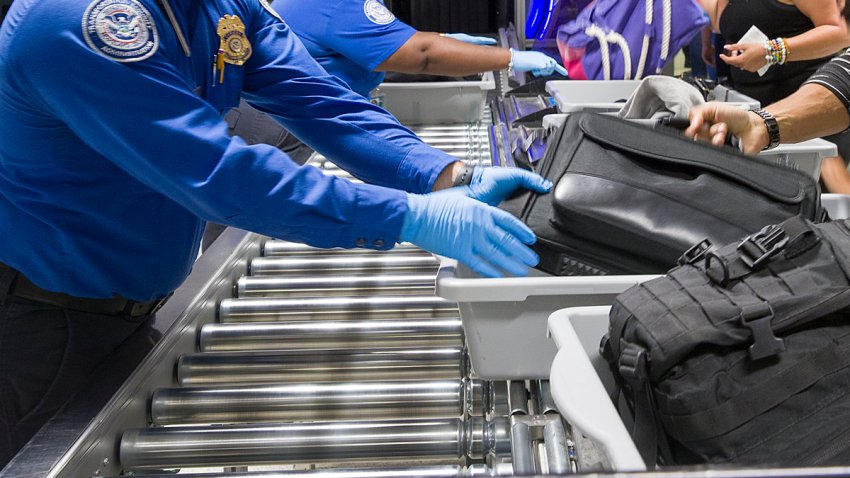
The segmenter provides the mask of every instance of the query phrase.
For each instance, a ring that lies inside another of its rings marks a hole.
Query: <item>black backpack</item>
[[[850,464],[850,235],[847,220],[816,224],[796,217],[720,248],[701,247],[662,277],[637,285],[618,296],[611,310],[609,330],[600,346],[624,395],[616,401],[622,413],[633,416],[633,438],[647,464],[679,465],[701,463],[719,463],[798,466]]]

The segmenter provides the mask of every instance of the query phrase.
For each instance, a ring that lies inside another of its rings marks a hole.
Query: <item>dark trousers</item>
[[[151,315],[133,318],[111,315],[104,315],[75,311],[19,298],[9,294],[15,275],[13,270],[0,268],[0,468],[4,467],[41,427],[92,378],[93,372],[119,347],[137,347],[139,360],[149,351],[155,341],[151,328]]]

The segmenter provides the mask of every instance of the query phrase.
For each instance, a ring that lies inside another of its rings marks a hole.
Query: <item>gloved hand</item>
[[[554,59],[540,52],[532,51],[519,51],[511,49],[511,55],[512,69],[518,71],[530,71],[536,76],[547,76],[555,72],[568,77],[568,71]]]
[[[488,167],[477,167],[473,170],[471,183],[467,186],[452,188],[446,191],[455,190],[469,197],[494,206],[498,205],[517,189],[521,187],[541,193],[547,192],[552,188],[553,184],[537,174],[518,168]]]
[[[444,33],[443,36],[467,43],[479,45],[496,45],[497,42],[496,39],[480,36],[474,36],[462,33]]]
[[[537,241],[534,233],[523,223],[508,213],[468,197],[445,190],[424,195],[408,194],[408,206],[399,240],[413,243],[430,252],[459,260],[480,274],[490,277],[501,277],[504,271],[517,276],[526,276],[529,268],[539,263],[539,257],[527,246]]]

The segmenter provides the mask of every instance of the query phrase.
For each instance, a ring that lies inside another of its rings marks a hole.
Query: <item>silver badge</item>
[[[364,4],[364,13],[370,21],[378,25],[385,25],[391,23],[395,20],[395,17],[391,11],[379,0],[367,0]]]
[[[83,35],[86,42],[91,48],[104,56],[119,62],[134,62],[143,60],[153,55],[157,50],[159,41],[157,29],[149,12],[138,0],[95,0],[87,8],[83,15],[82,26]]]

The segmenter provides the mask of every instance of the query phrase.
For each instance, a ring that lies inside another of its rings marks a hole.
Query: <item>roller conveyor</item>
[[[365,382],[285,385],[231,388],[172,388],[156,390],[151,400],[151,417],[154,425],[223,424],[276,422],[355,420],[366,419],[399,419],[413,416],[421,418],[457,418],[463,416],[466,384],[460,381],[420,381],[414,382]]]
[[[497,476],[511,473],[508,384],[470,380],[463,348],[463,333],[456,305],[432,295],[438,261],[408,243],[387,252],[342,249],[326,250],[244,234],[223,265],[211,266],[192,300],[186,300],[171,331],[146,369],[121,390],[81,440],[72,459],[64,459],[65,476],[88,476],[181,469],[195,477],[225,475],[196,467],[231,469],[227,476],[277,476],[339,478],[398,476]],[[478,164],[489,163],[487,127],[450,127],[419,128],[424,138],[457,157],[472,159]],[[344,468],[335,470],[295,471],[285,469],[297,463]],[[323,161],[325,172],[347,177],[347,173]],[[266,473],[254,470],[259,465],[284,468]],[[349,462],[369,468],[346,471]],[[234,233],[228,229],[220,242]]]
[[[339,276],[313,277],[270,277],[266,276],[254,277],[249,276],[238,278],[235,291],[237,298],[276,297],[358,296],[387,295],[434,295],[435,280],[433,274],[411,274],[407,275]]]
[[[282,319],[296,319],[351,320],[415,318],[457,318],[458,312],[456,304],[440,297],[432,296],[414,296],[388,297],[375,296],[371,297],[329,297],[286,299],[278,298],[226,299],[219,304],[219,318],[222,323],[247,322],[272,322]]]
[[[376,255],[360,254],[355,256],[321,256],[305,258],[299,257],[261,257],[251,260],[249,267],[249,273],[253,276],[264,276],[275,275],[282,276],[333,275],[354,274],[359,275],[412,274],[428,272],[436,273],[439,263],[432,255]]]
[[[462,324],[459,318],[434,319],[424,319],[344,321],[296,321],[276,323],[238,324],[206,324],[200,331],[199,347],[201,352],[225,352],[259,350],[299,350],[304,349],[363,348],[377,350],[383,348],[408,348],[412,349],[462,347]]]
[[[333,463],[369,460],[427,459],[441,461],[446,464],[460,462],[467,458],[482,459],[487,453],[506,454],[510,452],[509,425],[506,418],[488,422],[478,417],[466,421],[455,419],[413,420],[238,426],[129,429],[122,437],[120,449],[121,464],[133,469],[164,469],[184,467],[253,465],[275,463]]]
[[[457,380],[464,378],[466,370],[462,348],[428,349],[418,349],[399,348],[393,349],[366,350],[360,349],[303,350],[247,353],[200,353],[183,355],[177,362],[177,380],[181,386],[254,384],[265,383],[305,383],[383,380]]]

